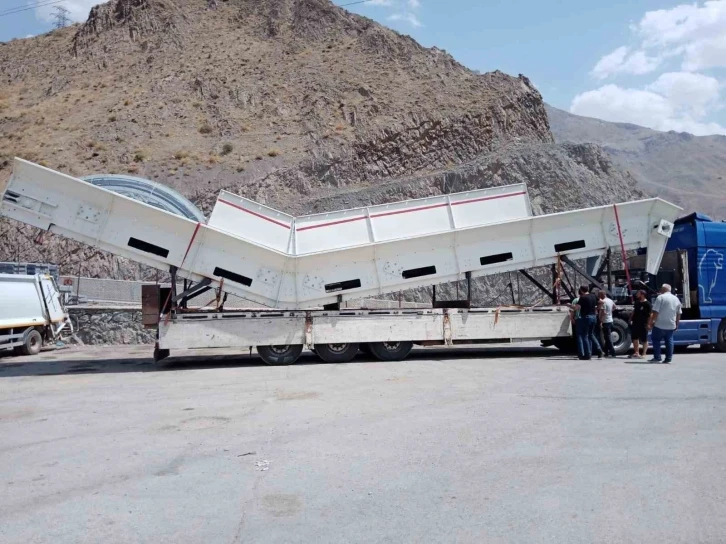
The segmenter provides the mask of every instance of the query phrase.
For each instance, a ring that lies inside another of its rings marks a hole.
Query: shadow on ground
[[[147,350],[135,348],[127,358],[113,356],[110,350],[100,350],[96,352],[68,351],[47,352],[35,357],[0,357],[0,378],[31,376],[47,376],[81,374],[121,373],[132,372],[170,372],[190,370],[228,368],[267,367],[257,355],[242,354],[210,355],[206,354],[174,356],[155,364],[151,356],[153,347]],[[425,360],[441,362],[453,360],[489,358],[544,358],[548,360],[572,361],[573,357],[565,355],[553,348],[510,346],[512,347],[479,347],[429,348],[415,349],[405,361]],[[310,352],[305,352],[295,364],[296,366],[326,364]],[[390,364],[403,364],[398,362],[382,362],[369,355],[360,352],[351,363]]]

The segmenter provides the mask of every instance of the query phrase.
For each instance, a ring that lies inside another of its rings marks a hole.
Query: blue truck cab
[[[713,346],[719,351],[726,352],[726,271],[724,267],[726,252],[726,223],[714,221],[702,214],[694,213],[677,220],[671,237],[666,247],[666,252],[659,276],[664,273],[673,277],[674,290],[683,302],[683,313],[679,329],[674,336],[675,345],[682,346],[699,344],[706,348]],[[668,258],[669,254],[678,256],[678,259]],[[677,261],[678,266],[668,265]]]

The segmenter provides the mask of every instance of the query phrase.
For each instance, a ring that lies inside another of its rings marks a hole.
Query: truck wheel
[[[326,363],[343,363],[351,361],[357,353],[359,348],[359,343],[340,343],[338,344],[316,344],[317,355]]]
[[[18,347],[18,351],[23,355],[37,355],[41,350],[43,342],[41,334],[36,329],[30,329],[25,333],[24,340],[24,344]]]
[[[257,346],[257,351],[261,359],[267,364],[271,366],[279,366],[290,365],[296,362],[303,350],[303,345],[275,345],[273,346]]]
[[[411,351],[413,346],[413,342],[378,342],[369,344],[371,354],[381,361],[399,361],[405,359]]]
[[[719,326],[717,333],[716,344],[716,350],[720,352],[726,352],[726,319],[722,319]]]
[[[616,355],[620,356],[627,354],[631,347],[632,341],[630,329],[628,323],[623,320],[618,318],[614,318],[613,321],[612,340]]]

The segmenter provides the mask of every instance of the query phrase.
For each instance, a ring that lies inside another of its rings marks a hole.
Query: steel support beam
[[[588,280],[596,286],[601,290],[605,291],[608,296],[612,298],[612,293],[607,287],[607,286],[588,274],[583,268],[578,265],[567,256],[562,254],[561,259],[570,266],[578,273]]]

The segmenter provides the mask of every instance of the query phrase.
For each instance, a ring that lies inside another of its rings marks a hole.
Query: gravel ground
[[[364,357],[346,365],[320,365],[309,355],[292,367],[268,367],[246,355],[195,352],[194,357],[173,357],[160,369],[150,363],[148,347],[77,348],[43,353],[36,357],[0,358],[0,540],[4,543],[164,543],[309,542],[666,543],[723,543],[726,533],[726,356],[695,351],[677,356],[673,365],[632,364],[626,359],[582,362],[545,349],[523,346],[419,350],[403,363],[378,363]]]

